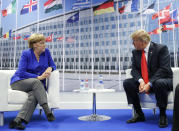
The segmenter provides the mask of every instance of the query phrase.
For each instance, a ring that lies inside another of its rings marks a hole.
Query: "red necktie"
[[[147,84],[149,81],[148,76],[148,72],[147,63],[145,55],[144,50],[142,51],[141,64],[141,69],[142,77],[145,83]]]

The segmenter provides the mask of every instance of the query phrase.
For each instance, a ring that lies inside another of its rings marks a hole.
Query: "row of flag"
[[[10,31],[5,34],[4,34],[3,38],[12,38],[13,40],[18,39],[29,40],[27,39],[31,36],[29,35],[22,35],[22,36],[18,34],[19,35],[14,36],[16,35],[11,35],[12,31],[11,29]],[[46,42],[53,42],[54,40],[57,41],[61,41],[65,38],[63,36],[57,37],[55,37],[55,39],[53,34],[50,35],[46,37]],[[66,37],[66,41],[69,43],[71,43],[75,42],[75,37]]]
[[[47,0],[44,4],[45,13],[47,13],[51,12],[55,10],[62,9],[62,0]],[[20,12],[20,15],[23,15],[37,10],[38,1],[36,0],[28,0],[27,4],[25,4],[22,8]],[[7,6],[8,7],[2,10],[2,14],[4,17],[8,15],[16,12],[16,0],[14,0]]]
[[[159,27],[155,29],[148,33],[151,34],[159,34],[163,32],[166,32],[168,30],[172,30],[179,27],[178,20],[179,22],[179,16],[178,9],[175,9],[170,11],[171,5],[170,3],[168,6],[167,6],[163,9],[162,9],[157,13],[153,14],[152,19],[153,20],[158,18],[158,21]]]

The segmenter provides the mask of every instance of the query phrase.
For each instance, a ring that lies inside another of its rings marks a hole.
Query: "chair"
[[[143,93],[139,95],[141,107],[144,108],[154,109],[153,110],[154,116],[156,113],[156,107],[157,109],[156,101],[154,93],[146,94]],[[176,86],[179,82],[178,77],[179,79],[179,68],[172,68],[173,74],[173,91],[170,91],[168,95],[168,102],[167,109],[173,109],[174,97],[175,90]],[[126,72],[126,78],[132,78],[131,73],[131,69],[127,69]],[[133,116],[134,114],[134,108],[132,108],[133,109],[132,111]]]
[[[10,86],[10,79],[15,72],[15,70],[0,70],[0,84],[1,82],[0,89],[0,101],[1,99],[0,106],[0,126],[3,126],[4,124],[4,112],[9,111],[16,111],[20,110],[23,104],[27,99],[28,98],[28,94],[24,92],[15,90],[12,90]],[[56,70],[52,72],[50,76],[47,80],[48,91],[47,92],[48,103],[50,108],[53,109],[59,108],[59,71]],[[38,104],[37,109],[41,109],[41,108]]]

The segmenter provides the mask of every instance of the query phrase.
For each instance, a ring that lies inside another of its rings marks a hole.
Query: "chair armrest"
[[[0,105],[0,111],[1,111],[7,107],[8,103],[8,90],[10,87],[10,79],[13,74],[14,74],[15,70],[0,70],[0,102],[1,100]]]
[[[48,79],[48,98],[49,106],[52,108],[59,108],[59,91],[60,93],[59,85],[60,87],[59,82],[59,72],[60,71],[57,70],[53,71]]]
[[[125,70],[126,74],[126,79],[131,78],[132,78],[131,71],[131,69],[127,69]]]
[[[174,95],[173,96],[175,95],[175,90],[178,83],[179,85],[179,79],[178,81],[179,75],[179,68],[172,68],[173,74],[173,91]]]

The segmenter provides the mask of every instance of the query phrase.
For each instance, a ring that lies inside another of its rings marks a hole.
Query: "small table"
[[[86,121],[102,121],[111,119],[111,117],[103,115],[97,115],[96,112],[96,93],[102,93],[111,92],[115,92],[115,90],[113,89],[89,89],[85,90],[84,88],[84,90],[78,89],[79,90],[74,90],[74,92],[90,93],[93,93],[93,108],[92,110],[93,114],[85,116],[82,116],[78,118],[79,120]]]

